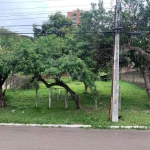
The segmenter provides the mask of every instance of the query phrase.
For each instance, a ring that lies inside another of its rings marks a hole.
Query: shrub
[[[38,89],[39,88],[39,84],[38,81],[34,80],[35,81],[31,82],[31,77],[27,76],[19,76],[15,75],[15,76],[10,77],[7,81],[6,83],[7,87],[11,88],[24,89],[36,89],[37,88]]]

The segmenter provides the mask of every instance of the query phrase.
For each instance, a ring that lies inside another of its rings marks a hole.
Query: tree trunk
[[[87,93],[88,87],[84,82],[84,85],[85,93]]]
[[[141,68],[142,75],[143,75],[146,87],[146,91],[149,96],[150,96],[150,75],[149,70],[150,66],[145,66]]]
[[[79,109],[81,108],[80,103],[79,97],[77,95],[71,88],[70,90],[70,87],[62,81],[57,81],[56,84],[57,85],[61,86],[65,88],[67,92],[69,92],[72,98],[73,99],[74,99],[78,110]]]
[[[4,97],[4,93],[6,92],[2,92],[2,85],[0,88],[0,107],[6,107],[6,103]]]
[[[138,51],[140,54],[145,60],[145,64],[143,66],[142,63],[140,69],[144,79],[146,87],[146,91],[149,96],[150,96],[150,72],[149,74],[150,64],[149,66],[150,62],[150,54],[145,51],[142,49],[141,48],[128,45],[125,45],[121,48],[123,48],[123,50],[127,51],[125,52],[132,51]]]
[[[38,76],[38,80],[42,81],[46,86],[48,88],[49,88],[56,85],[60,86],[66,89],[66,91],[70,93],[71,96],[75,101],[77,108],[78,109],[82,108],[81,107],[79,98],[75,92],[66,84],[62,81],[56,79],[56,82],[50,84],[46,83],[48,82],[46,81],[40,76]],[[34,76],[33,79],[35,78]]]

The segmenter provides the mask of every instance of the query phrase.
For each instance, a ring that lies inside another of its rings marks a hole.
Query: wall
[[[143,79],[141,72],[139,70],[135,70],[131,71],[131,70],[127,72],[120,72],[119,76],[120,74],[120,80],[123,80],[128,82],[133,83],[141,87],[145,87],[144,78]]]

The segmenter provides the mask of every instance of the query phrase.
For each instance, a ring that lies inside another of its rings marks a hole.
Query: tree
[[[146,90],[149,96],[150,96],[150,75],[149,71],[150,67],[150,31],[150,25],[149,21],[150,21],[149,15],[150,1],[148,0],[143,1],[141,0],[131,0],[133,1],[124,0],[124,6],[126,6],[126,11],[125,9],[122,13],[122,19],[128,20],[124,23],[123,24],[123,29],[127,32],[126,36],[124,36],[127,40],[121,43],[124,45],[122,47],[124,56],[128,57],[129,59],[129,63],[134,62],[135,64],[134,68],[139,68],[144,78],[145,83],[146,87]],[[139,34],[135,34],[139,32],[141,33]]]
[[[44,36],[50,34],[54,34],[60,37],[64,37],[66,34],[67,33],[72,31],[74,27],[73,28],[72,21],[62,14],[60,13],[62,12],[57,12],[53,15],[50,15],[48,21],[42,24],[42,25],[41,29],[37,28],[35,24],[33,27],[35,28],[33,28],[34,34],[35,37]]]
[[[47,88],[49,88],[55,85],[61,86],[65,88],[71,95],[74,100],[75,100],[77,107],[77,109],[81,109],[79,97],[77,95],[68,85],[61,80],[61,76],[65,73],[67,73],[71,76],[72,80],[76,80],[83,81],[88,85],[90,86],[94,86],[94,83],[92,79],[92,75],[93,75],[87,68],[84,62],[80,59],[72,54],[71,52],[67,55],[63,54],[62,52],[65,46],[64,43],[64,39],[55,35],[50,35],[48,36],[42,36],[38,38],[35,39],[33,43],[30,39],[22,39],[21,41],[17,43],[18,51],[18,58],[22,60],[19,66],[18,65],[18,69],[26,74],[32,74],[33,76],[33,81],[36,77],[39,81],[41,81],[45,84]],[[49,74],[55,81],[52,83],[48,83],[43,77],[44,74]]]
[[[0,36],[1,34],[0,39],[0,107],[4,107],[6,106],[5,97],[4,99],[5,91],[2,90],[2,85],[3,87],[4,83],[10,74],[14,72],[15,70],[15,68],[17,64],[18,60],[16,56],[16,52],[14,46],[16,41],[19,40],[20,37],[17,34],[10,31],[6,29],[2,28],[0,30]]]
[[[69,50],[72,49],[73,52],[80,58],[85,62],[88,67],[94,74],[98,73],[100,69],[105,70],[108,63],[110,63],[113,51],[112,52],[113,42],[113,36],[110,34],[105,34],[103,33],[108,33],[110,26],[110,22],[112,21],[111,17],[110,12],[106,12],[103,6],[103,2],[99,1],[101,2],[98,5],[98,9],[96,4],[92,4],[91,7],[91,11],[88,11],[82,12],[79,25],[78,26],[77,30],[74,36],[68,40]],[[88,87],[85,83],[85,90],[86,92]],[[111,68],[107,69],[110,70],[110,69]]]

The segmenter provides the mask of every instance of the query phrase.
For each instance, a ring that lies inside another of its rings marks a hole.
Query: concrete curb
[[[26,124],[12,123],[0,123],[0,126],[24,126],[39,127],[59,127],[74,128],[90,128],[93,126],[89,125],[72,125],[58,124]]]
[[[23,126],[38,127],[54,127],[59,128],[57,127],[68,128],[90,128],[93,126],[89,125],[81,125],[75,124],[75,125],[59,124],[27,124],[11,123],[0,123],[0,126]],[[149,130],[150,128],[150,126],[108,126],[108,128],[107,127],[105,128],[104,126],[104,129],[146,129]],[[102,125],[101,127],[100,125],[99,128],[103,129]]]
[[[150,126],[110,126],[107,128],[114,129],[150,129]]]

